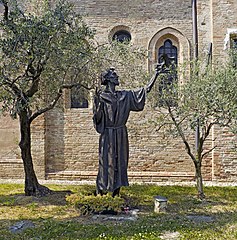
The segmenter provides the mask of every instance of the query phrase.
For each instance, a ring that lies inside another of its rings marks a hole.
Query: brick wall
[[[216,59],[217,60],[221,61],[222,59],[226,57],[227,51],[224,51],[224,40],[226,36],[227,30],[227,28],[233,28],[237,29],[237,19],[236,15],[237,7],[237,2],[234,0],[212,0],[212,33],[213,49],[213,53]]]
[[[16,120],[12,120],[10,117],[6,116],[5,117],[1,116],[0,133],[0,178],[4,178],[9,179],[17,177],[22,178],[24,175],[23,165],[22,162],[20,152],[18,145],[19,139],[19,128],[18,121]]]
[[[98,167],[98,140],[99,136],[94,130],[92,120],[92,109],[70,109],[68,103],[69,95],[65,94],[64,108],[56,108],[33,122],[32,131],[32,148],[36,173],[39,178],[74,180],[95,180]],[[178,32],[182,39],[179,44],[184,59],[189,59],[192,51],[192,25],[191,0],[178,0],[174,1],[168,0],[123,0],[119,1],[111,0],[79,0],[74,2],[77,11],[84,15],[88,25],[96,30],[96,38],[100,43],[107,42],[114,30],[121,26],[125,26],[131,32],[133,44],[147,49],[155,35],[165,29],[171,29],[173,33]],[[132,113],[127,124],[130,144],[129,179],[133,181],[153,182],[162,181],[188,181],[194,179],[194,169],[193,164],[186,152],[182,143],[179,138],[173,138],[157,131],[150,121],[157,113],[147,106],[142,113]],[[198,0],[198,9],[199,56],[206,56],[208,45],[213,41],[213,48],[214,60],[221,60],[227,55],[223,50],[225,34],[228,28],[237,28],[237,20],[236,16],[237,6],[237,0]],[[203,174],[205,180],[222,181],[237,181],[237,164],[235,146],[235,137],[227,132],[227,130],[215,128],[207,143],[208,149],[216,145],[215,150],[207,156],[203,163]],[[0,173],[0,178],[22,178],[24,174],[19,150],[17,145],[19,133],[17,121],[11,121],[5,118],[0,118],[0,162],[1,166]],[[190,139],[194,138],[194,133],[190,133]]]
[[[220,129],[219,127],[215,127],[215,133],[216,131],[215,138],[216,136],[215,144],[216,148],[213,152],[213,176],[212,178],[217,181],[232,182],[236,181],[237,179],[237,155],[236,140],[236,136],[229,132],[228,133],[228,129],[224,128]]]
[[[194,164],[185,151],[184,145],[179,138],[175,138],[165,135],[164,131],[157,131],[156,125],[149,123],[154,120],[157,113],[146,107],[143,112],[132,112],[128,121],[127,125],[129,137],[130,154],[128,170],[130,180],[135,181],[152,182],[194,180]],[[56,109],[49,113],[48,120],[50,124],[50,128],[52,128],[52,122],[57,123],[53,127],[53,132],[57,131],[57,135],[53,134],[50,144],[46,141],[50,155],[46,157],[46,162],[50,163],[51,169],[49,167],[47,175],[49,179],[76,180],[94,180],[97,173],[98,165],[98,142],[99,136],[93,127],[92,116],[92,108],[87,109],[66,109],[64,113],[60,112],[64,117],[59,118],[56,112]],[[211,180],[211,161],[212,163],[211,154],[209,154],[203,163],[203,175],[205,180]],[[55,151],[64,153],[59,157],[63,158],[63,169],[62,162],[56,157],[52,157],[51,153]],[[194,148],[194,131],[189,136],[191,142]],[[207,143],[207,147],[211,148],[211,139]],[[64,118],[64,125],[61,124],[61,118]],[[61,139],[64,139],[63,144],[60,144]],[[50,156],[53,161],[50,161]]]

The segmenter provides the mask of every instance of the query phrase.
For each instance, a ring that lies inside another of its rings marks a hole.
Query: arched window
[[[130,42],[131,40],[131,35],[128,31],[124,30],[120,30],[116,32],[115,33],[112,38],[112,40],[116,40],[122,43],[123,42]]]
[[[173,83],[176,82],[177,78],[177,74],[176,67],[178,63],[178,54],[177,47],[173,45],[172,41],[170,39],[166,39],[168,40],[165,40],[164,45],[159,48],[158,51],[158,63],[166,62],[165,63],[165,67],[168,69],[166,75],[162,77],[162,78],[159,85],[159,100],[158,105],[160,106],[164,106],[165,102],[167,103],[168,102],[170,106],[174,106],[177,104],[175,100],[175,95],[169,96],[172,98],[166,99],[167,91],[171,93],[173,88]],[[166,92],[166,94],[163,93]]]
[[[168,40],[165,40],[164,45],[159,48],[158,53],[158,62],[160,63],[163,61],[162,58],[165,54],[170,59],[172,59],[177,66],[178,62],[178,56],[177,47],[173,45],[172,41],[170,39],[166,39]]]

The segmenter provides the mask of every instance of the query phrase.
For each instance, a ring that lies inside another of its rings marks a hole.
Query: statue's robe
[[[113,191],[122,186],[129,186],[127,172],[129,153],[129,149],[127,129],[125,125],[129,116],[130,111],[139,111],[143,110],[145,103],[145,89],[143,88],[136,91],[117,91],[114,93],[103,91],[100,95],[100,100],[98,104],[94,106],[94,114],[93,119],[96,130],[100,134],[99,145],[99,167],[96,184],[98,190]]]

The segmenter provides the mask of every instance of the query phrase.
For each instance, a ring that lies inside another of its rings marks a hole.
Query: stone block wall
[[[18,146],[19,140],[19,127],[18,122],[17,120],[13,120],[8,116],[1,116],[0,129],[0,178],[6,179],[17,178],[21,178],[25,175],[24,174],[23,166],[21,158],[20,150]]]
[[[46,150],[46,144],[45,139],[46,125],[45,116],[41,115],[31,123],[31,138],[32,142],[31,146],[34,169],[36,174],[39,179],[45,179],[46,171],[46,164],[45,160]]]
[[[110,39],[112,30],[117,27],[122,26],[128,27],[132,37],[132,42],[138,46],[144,47],[146,50],[150,39],[160,30],[167,27],[171,27],[180,31],[185,35],[187,39],[191,40],[192,36],[191,2],[188,0],[168,1],[162,0],[155,0],[157,1],[149,0],[145,1],[141,0],[136,1],[130,0],[129,1],[125,0],[119,1],[114,0],[106,1],[84,0],[76,1],[72,1],[75,5],[76,10],[83,15],[85,15],[85,19],[90,27],[96,30],[96,39],[101,43],[106,42]]]
[[[227,28],[233,29],[237,29],[237,19],[236,15],[237,7],[237,1],[233,0],[212,0],[212,10],[211,8],[212,14],[212,32],[213,50],[213,54],[216,60],[221,61],[226,58],[228,51],[228,47],[225,51],[224,49],[224,42],[227,32]]]
[[[46,155],[47,175],[47,179],[76,180],[94,180],[97,174],[98,164],[98,144],[99,136],[94,129],[92,119],[92,108],[86,109],[65,109],[64,114],[60,110],[56,114],[57,108],[49,113],[47,117],[51,131],[46,134],[51,141],[46,143],[48,150]],[[161,131],[157,131],[156,125],[148,123],[154,119],[155,112],[148,108],[147,106],[143,112],[136,113],[132,112],[128,121],[127,125],[129,137],[129,144],[130,154],[128,170],[130,180],[136,182],[152,182],[175,181],[181,181],[194,180],[194,166],[192,161],[185,151],[184,143],[179,138],[175,138],[166,135]],[[211,162],[212,164],[211,154],[209,154],[203,163],[203,175],[205,180],[212,180],[211,175]],[[193,148],[194,146],[194,131],[189,136]],[[62,161],[51,153],[56,151],[62,153],[60,156]],[[211,146],[211,139],[207,143],[208,150]],[[64,119],[63,126],[60,119]],[[62,138],[64,144],[60,144]],[[63,117],[58,116],[59,112]],[[53,136],[49,136],[53,131]],[[58,124],[52,125],[53,122]]]
[[[69,95],[65,94],[64,108],[56,108],[35,120],[32,126],[32,149],[35,169],[38,177],[42,179],[83,180],[95,180],[98,167],[98,142],[99,136],[93,127],[91,107],[87,109],[71,109],[68,103]],[[134,45],[148,49],[155,36],[166,29],[168,33],[180,36],[179,49],[184,60],[189,60],[192,55],[192,23],[191,0],[178,0],[174,1],[168,0],[123,0],[119,1],[111,0],[71,0],[75,5],[76,11],[85,16],[85,20],[90,27],[96,30],[96,40],[100,43],[108,42],[115,30],[124,27],[130,31]],[[127,125],[128,129],[130,145],[129,176],[130,181],[145,182],[192,181],[195,175],[193,163],[185,151],[184,145],[180,139],[167,136],[161,131],[157,132],[156,127],[149,122],[157,113],[147,106],[142,113],[132,113]],[[199,56],[206,57],[209,44],[213,42],[213,54],[214,60],[226,59],[227,52],[223,50],[227,28],[237,28],[237,20],[236,16],[237,6],[237,0],[199,0],[198,8]],[[225,129],[220,129],[215,127],[206,146],[207,150],[215,146],[215,150],[204,159],[203,166],[203,172],[204,180],[213,181],[235,182],[237,178],[237,165],[235,145],[235,137]],[[24,173],[18,145],[19,137],[19,129],[18,122],[1,117],[0,122],[0,178],[24,178]],[[189,136],[194,146],[194,135],[192,131]],[[149,63],[144,63],[149,70]]]
[[[213,152],[213,174],[212,179],[217,181],[224,182],[235,182],[237,179],[237,155],[236,136],[229,132],[227,128],[222,128],[222,129],[216,126],[215,127],[216,136],[215,145],[216,147]]]

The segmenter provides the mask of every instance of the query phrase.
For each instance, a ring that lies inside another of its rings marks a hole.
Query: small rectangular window
[[[232,62],[234,68],[237,68],[237,34],[233,34],[235,35],[231,35],[230,38],[230,46],[231,52],[230,50]]]
[[[234,34],[230,35],[230,45],[231,49],[237,49],[237,34]]]
[[[83,88],[79,87],[75,87],[71,89],[71,108],[88,108],[88,94]]]
[[[235,39],[233,39],[233,48],[237,49],[237,38]]]

